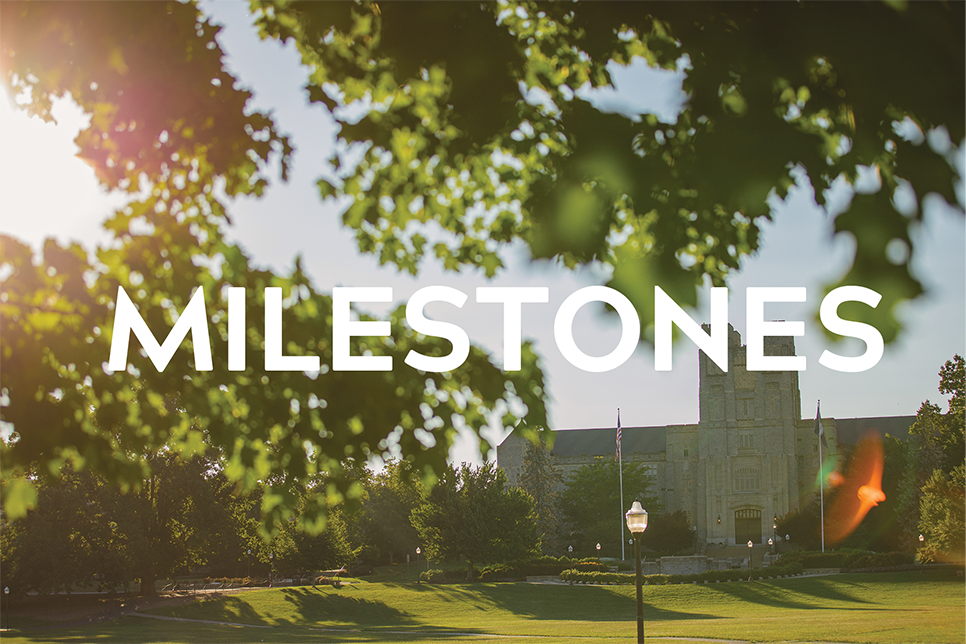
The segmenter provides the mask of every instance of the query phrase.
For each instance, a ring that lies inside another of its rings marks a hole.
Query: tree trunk
[[[472,562],[468,560],[467,563],[467,567],[466,582],[473,582],[473,566]]]
[[[155,585],[156,577],[154,574],[141,574],[139,593],[143,596],[153,596],[157,594]]]

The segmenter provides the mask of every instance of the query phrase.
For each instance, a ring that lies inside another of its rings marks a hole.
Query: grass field
[[[246,624],[262,628],[161,620],[130,615],[97,625],[4,633],[3,642],[285,642],[474,641],[525,642],[635,641],[635,591],[633,586],[567,586],[524,584],[421,585],[386,583],[360,583],[338,589],[302,587],[256,590],[148,611],[161,616]],[[645,586],[645,635],[654,641],[662,637],[707,638],[761,642],[871,642],[884,644],[917,642],[961,644],[964,640],[964,584],[949,571],[854,574],[701,585]]]

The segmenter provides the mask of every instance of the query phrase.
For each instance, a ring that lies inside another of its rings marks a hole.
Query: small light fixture
[[[717,523],[720,524],[721,522],[721,518],[719,514],[717,518]]]
[[[646,530],[648,523],[648,512],[644,510],[639,501],[634,501],[631,508],[625,515],[627,526],[631,533],[636,535],[642,533]],[[598,543],[598,551],[601,546]]]

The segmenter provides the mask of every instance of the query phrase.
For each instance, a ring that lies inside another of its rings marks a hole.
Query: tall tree
[[[437,483],[425,496],[422,503],[412,514],[412,522],[426,546],[427,558],[434,561],[457,560],[464,561],[467,566],[466,581],[472,581],[473,565],[505,562],[523,559],[539,552],[539,541],[532,502],[529,496],[519,488],[508,487],[505,473],[492,463],[485,463],[477,468],[466,464],[445,470]]]
[[[649,517],[648,526],[641,538],[642,545],[652,550],[673,554],[690,551],[694,547],[695,533],[685,511],[680,510],[675,512],[658,514]]]
[[[919,548],[920,559],[927,562],[941,560],[962,561],[966,552],[966,471],[966,464],[961,464],[950,473],[937,469],[923,488],[921,497],[919,529],[924,538]]]
[[[520,487],[529,495],[533,501],[542,554],[559,556],[565,548],[564,525],[560,503],[560,490],[563,484],[563,478],[554,465],[551,449],[546,443],[546,432],[543,432],[539,442],[527,443],[524,448],[522,469],[519,480]]]
[[[419,536],[411,522],[411,516],[414,509],[419,506],[423,492],[422,484],[410,463],[396,459],[388,461],[381,472],[368,476],[365,483],[366,491],[360,511],[353,516],[351,521],[352,531],[358,545],[372,547],[392,564],[405,553],[414,553],[419,544]]]
[[[963,413],[966,408],[966,362],[961,355],[955,355],[951,360],[947,360],[941,368],[939,374],[939,392],[950,396],[947,411],[942,413],[941,408],[927,400],[921,406],[910,432],[941,449],[943,454],[942,468],[948,473],[961,464],[966,453],[966,420]]]
[[[638,500],[649,513],[659,514],[662,508],[657,498],[650,491],[655,479],[642,463],[624,463],[623,480],[624,497],[622,501],[620,494],[620,472],[618,464],[612,458],[598,457],[591,463],[579,467],[567,481],[561,497],[561,505],[564,516],[570,527],[575,551],[585,554],[595,554],[595,543],[601,543],[603,553],[612,556],[621,552],[621,540],[629,535],[624,524],[624,514],[634,500]]]
[[[11,521],[8,526],[11,538],[4,542],[3,557],[4,581],[19,593],[31,590],[50,591],[92,582],[95,574],[107,588],[139,580],[141,594],[154,594],[157,579],[209,564],[227,550],[237,558],[242,552],[241,528],[233,507],[237,500],[224,476],[213,468],[210,460],[196,457],[186,460],[168,454],[152,456],[152,475],[137,489],[123,490],[88,471],[77,473],[68,468],[61,477],[40,479],[37,507],[25,516]]]

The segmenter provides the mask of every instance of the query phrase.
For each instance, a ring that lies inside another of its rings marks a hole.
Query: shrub
[[[643,576],[642,580],[645,585],[660,585],[690,583],[696,583],[748,579],[750,574],[752,579],[763,579],[769,577],[799,575],[804,569],[798,561],[784,566],[773,566],[763,569],[755,569],[750,572],[746,570],[707,571],[699,574],[683,575],[672,575],[656,574]],[[572,581],[576,583],[604,584],[609,583],[636,583],[636,574],[603,572],[595,571],[585,572],[574,569],[570,569],[560,572],[561,581]]]
[[[430,583],[443,583],[446,579],[446,575],[445,571],[438,569],[431,569],[420,573],[420,580]]]

